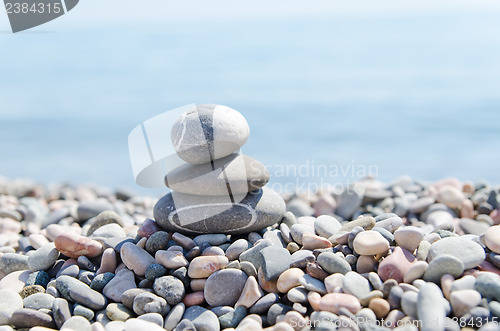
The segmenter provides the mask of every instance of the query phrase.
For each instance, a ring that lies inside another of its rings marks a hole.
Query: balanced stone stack
[[[240,153],[240,149],[246,142],[249,136],[249,127],[244,117],[238,112],[228,107],[219,105],[200,105],[181,115],[171,129],[172,143],[178,156],[186,163],[168,172],[165,177],[165,184],[173,191],[159,200],[154,209],[154,215],[157,222],[166,230],[190,234],[216,233],[233,234],[247,233],[265,228],[280,221],[286,210],[285,203],[281,196],[273,190],[264,187],[270,179],[269,172],[261,162]]]

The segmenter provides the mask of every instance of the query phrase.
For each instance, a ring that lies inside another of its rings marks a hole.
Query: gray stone
[[[93,319],[95,315],[94,311],[86,307],[79,304],[75,304],[73,310],[73,315],[76,316],[81,316],[85,318],[90,321],[91,320]]]
[[[453,281],[451,289],[452,293],[454,291],[471,289],[475,289],[476,279],[473,275],[467,275],[463,277],[454,281]]]
[[[186,319],[182,319],[184,320],[180,321],[175,329],[175,331],[197,331],[195,325],[190,321]]]
[[[163,327],[164,323],[163,317],[161,314],[157,313],[147,313],[137,317],[138,319],[146,321],[157,325],[161,327]]]
[[[24,255],[13,253],[4,253],[0,258],[0,269],[4,271],[7,275],[13,272],[18,271],[28,270],[28,257]]]
[[[287,244],[283,238],[280,230],[276,229],[267,229],[263,235],[264,240],[265,239],[269,239],[272,243],[273,246],[286,247]]]
[[[500,268],[500,254],[494,253],[496,252],[491,252],[489,255],[489,261],[498,268]]]
[[[80,203],[77,209],[77,220],[80,222],[85,221],[93,217],[97,216],[102,212],[109,210],[113,210],[113,206],[108,202],[104,200],[87,200],[89,201],[84,201]]]
[[[220,326],[224,329],[229,328],[236,328],[241,321],[246,315],[247,311],[245,307],[239,306],[241,307],[237,307],[234,311],[230,312],[227,313],[219,317]]]
[[[327,292],[325,285],[322,281],[311,276],[307,274],[305,274],[299,278],[299,283],[307,289],[307,290],[317,292],[321,294],[322,295],[326,294]]]
[[[393,233],[403,224],[403,221],[400,216],[399,216],[394,213],[383,213],[385,214],[378,215],[375,219],[376,223],[375,226],[377,228],[381,228],[385,229],[390,232]]]
[[[358,184],[354,184],[344,188],[343,192],[339,195],[334,198],[337,202],[337,207],[335,211],[336,214],[345,219],[349,219],[360,206],[363,200],[363,193],[362,185]]]
[[[23,302],[24,308],[28,308],[37,310],[42,309],[52,309],[54,299],[56,299],[54,297],[48,294],[44,293],[35,293],[23,299]]]
[[[288,211],[284,214],[284,215],[281,221],[281,223],[285,224],[290,228],[295,224],[297,224],[297,221],[294,214],[292,212]],[[309,215],[311,215],[310,213]]]
[[[225,269],[214,272],[208,279],[205,284],[204,291],[205,301],[212,306],[222,306],[226,305],[233,306],[239,298],[248,278],[246,274],[242,271],[237,269]]]
[[[285,315],[289,311],[293,310],[292,307],[279,303],[275,303],[270,307],[268,312],[267,315],[267,321],[270,325],[274,325],[276,322],[276,318],[281,315]]]
[[[155,279],[153,287],[155,293],[166,300],[169,305],[175,305],[182,301],[183,297],[184,299],[185,291],[184,284],[178,278],[171,276],[165,276]]]
[[[344,292],[351,294],[355,296],[360,299],[366,296],[370,293],[372,289],[370,284],[367,279],[356,272],[349,271],[351,272],[346,273],[343,279],[343,285],[342,287]]]
[[[426,283],[420,287],[417,299],[417,316],[421,321],[422,324],[420,330],[423,331],[427,331],[444,330],[444,323],[446,315],[446,311],[444,303],[444,298],[440,288],[435,283]]]
[[[28,266],[31,271],[38,271],[42,270],[45,271],[52,267],[55,263],[59,255],[59,251],[55,247],[54,243],[47,243],[41,247],[33,253],[28,257]]]
[[[290,229],[290,234],[294,241],[300,245],[304,245],[303,244],[302,240],[304,233],[308,232],[310,233],[314,233],[314,228],[311,226],[304,224],[299,224],[301,223],[293,225]]]
[[[345,274],[350,271],[352,271],[350,264],[344,259],[340,256],[334,253],[328,252],[324,252],[319,255],[317,259],[318,264],[326,271],[330,274],[339,273]]]
[[[330,237],[339,231],[342,226],[339,221],[335,218],[331,216],[327,215],[322,215],[318,217],[317,217],[314,223],[314,229],[317,235],[322,236],[320,237],[328,238]]]
[[[87,331],[91,331],[91,325],[89,321],[85,318],[81,316],[74,316],[69,319],[62,325],[61,329],[70,330]]]
[[[286,210],[290,213],[296,217],[306,216],[310,216],[314,214],[314,210],[308,203],[303,200],[299,198],[295,198],[291,200],[286,204]],[[294,224],[286,224],[290,227]]]
[[[135,288],[131,288],[133,289],[126,290],[123,294],[121,298],[121,302],[129,309],[133,309],[133,301],[137,295],[148,292],[149,293],[153,293],[153,289]]]
[[[295,287],[291,289],[287,292],[287,296],[288,300],[294,303],[307,303],[308,301],[307,297],[309,292],[305,287],[301,286],[297,287]]]
[[[222,158],[231,154],[238,150],[247,140],[249,136],[249,128],[245,119],[240,113],[233,109],[223,105],[205,104],[196,106],[182,114],[173,125],[171,131],[171,137],[172,143],[178,156],[186,162],[192,164],[204,164]]]
[[[484,261],[485,257],[484,249],[477,243],[467,238],[461,237],[448,237],[439,240],[432,244],[429,252],[428,259],[431,260],[441,255],[448,254],[460,259],[463,263],[465,269],[470,269],[476,267]]]
[[[252,314],[262,314],[268,311],[268,310],[273,304],[278,303],[280,299],[277,293],[269,293],[267,294],[261,298],[251,307],[249,312]]]
[[[153,281],[157,278],[164,276],[167,274],[167,269],[163,266],[159,264],[152,264],[146,269],[145,276],[146,279]]]
[[[60,276],[56,281],[56,287],[63,297],[81,304],[95,310],[103,309],[106,305],[107,301],[105,297],[100,293],[92,289],[87,285],[80,281],[74,278],[67,276]]]
[[[257,278],[258,273],[257,270],[254,265],[250,262],[246,261],[242,261],[240,264],[240,269],[245,272],[245,273],[248,277],[253,276]]]
[[[317,325],[322,321],[334,323],[338,321],[338,316],[333,313],[326,311],[313,311],[311,314],[310,319],[311,317],[311,322],[315,324],[312,325]],[[336,329],[335,324],[333,324],[333,328],[331,329],[335,330]]]
[[[63,266],[65,267],[61,267],[61,269],[57,272],[56,277],[63,276],[61,275],[66,275],[75,278],[77,278],[79,274],[79,268],[77,264],[70,263],[65,265]]]
[[[490,227],[490,225],[486,223],[482,222],[480,222],[470,219],[466,218],[462,218],[459,222],[460,228],[467,234],[481,235],[485,233]]]
[[[262,269],[264,277],[267,281],[273,280],[278,278],[283,272],[289,269],[292,259],[289,251],[284,248],[276,246],[270,246],[261,250],[260,252],[262,259]]]
[[[490,301],[488,304],[488,308],[489,308],[491,312],[494,317],[500,318],[500,302],[496,301]]]
[[[106,308],[106,314],[110,320],[115,321],[125,321],[133,316],[133,312],[127,308],[124,304],[120,303],[110,303]]]
[[[90,221],[85,224],[89,224],[89,227],[86,234],[88,236],[90,236],[99,228],[109,224],[118,224],[119,226],[123,226],[123,223],[121,218],[116,212],[108,210],[109,211],[104,211],[100,213],[92,220],[91,224],[88,223],[91,222]],[[121,236],[125,238],[125,235]]]
[[[94,239],[99,238],[99,239],[104,238],[113,238],[115,237],[122,238],[126,236],[126,234],[122,227],[118,224],[114,223],[110,223],[102,226],[96,229],[89,237]]]
[[[417,310],[418,292],[412,291],[408,291],[404,293],[403,293],[400,304],[402,309],[405,314],[414,318],[418,317],[417,316]]]
[[[137,286],[135,282],[135,276],[133,272],[127,269],[122,269],[117,273],[113,279],[106,284],[103,290],[103,293],[106,297],[111,299],[116,302],[122,302],[122,296],[126,291],[131,289],[135,289]]]
[[[391,232],[384,228],[380,227],[375,227],[371,230],[379,232],[388,242],[389,242],[390,246],[395,246],[395,238],[393,234]]]
[[[272,246],[272,242],[268,239],[264,239],[251,248],[240,254],[239,258],[240,262],[247,261],[253,264],[257,270],[262,264],[262,257],[260,253],[264,248]]]
[[[165,185],[174,191],[186,194],[201,195],[222,195],[247,193],[263,187],[270,180],[270,174],[263,164],[256,160],[248,156],[241,154],[232,154],[228,156],[217,160],[212,163],[199,164],[195,165],[191,164],[185,164],[167,173],[165,177]],[[232,190],[229,192],[228,187]]]
[[[126,243],[121,247],[120,254],[121,258],[124,264],[138,276],[144,276],[146,270],[149,265],[156,263],[154,257],[150,255],[147,251],[140,247],[136,245],[130,243]]]
[[[500,278],[497,274],[491,273],[481,273],[476,279],[475,288],[482,296],[484,298],[490,298],[497,301],[500,301]]]
[[[23,301],[20,295],[14,291],[10,289],[0,289],[0,325],[4,325],[9,324],[9,320],[14,312],[18,309],[23,308]]]
[[[9,321],[9,324],[13,325],[17,328],[30,328],[36,326],[40,326],[50,328],[54,328],[55,324],[51,316],[34,309],[21,308],[14,311]]]
[[[211,233],[240,234],[258,230],[279,222],[285,213],[285,204],[282,197],[272,189],[264,188],[249,193],[239,202],[231,203],[226,196],[196,196],[173,192],[166,195],[158,201],[154,209],[154,216],[159,225],[166,230],[190,234]],[[176,208],[181,209],[180,214]]]
[[[348,232],[352,231],[355,227],[359,226],[365,230],[370,230],[374,227],[376,223],[374,218],[370,216],[362,216],[358,218],[349,222],[344,223],[340,229],[339,229],[338,233],[344,232]]]
[[[212,311],[206,309],[199,306],[192,306],[187,308],[184,314],[183,318],[188,320],[192,322],[196,328],[197,331],[220,331],[220,326],[218,318]]]
[[[147,239],[145,247],[146,251],[150,253],[153,257],[155,254],[158,250],[163,250],[167,249],[168,243],[170,239],[170,236],[168,232],[162,231],[158,231],[153,234]]]
[[[216,306],[218,307],[214,307],[210,310],[213,312],[219,317],[235,310],[233,307],[227,306]]]
[[[308,262],[313,262],[316,260],[314,255],[312,251],[308,250],[299,250],[292,254],[292,263],[290,267],[293,267],[302,268],[306,266]]]
[[[239,239],[235,241],[226,249],[225,253],[226,257],[231,261],[239,258],[240,254],[249,249],[252,247],[251,243],[245,239]]]
[[[90,288],[99,292],[102,292],[104,288],[115,276],[115,274],[108,272],[102,274],[96,275],[90,284]]]
[[[196,245],[200,246],[204,243],[208,244],[210,246],[215,246],[223,244],[229,240],[229,236],[224,234],[217,233],[215,234],[204,234],[196,236],[193,240],[194,241]]]
[[[165,319],[164,326],[164,328],[168,331],[172,331],[177,325],[181,320],[183,316],[185,311],[185,307],[184,303],[179,303],[173,307]]]
[[[53,314],[53,318],[58,328],[61,328],[65,321],[67,321],[70,317],[71,319],[71,314],[69,306],[68,301],[62,298],[55,298],[53,304],[52,310]]]
[[[165,299],[163,298],[148,292],[137,295],[134,299],[133,304],[133,310],[137,315],[141,315],[149,313],[158,313],[164,316],[169,312],[170,308]]]
[[[171,276],[173,276],[181,280],[184,285],[184,287],[188,287],[190,282],[190,278],[188,276],[188,271],[186,267],[183,267],[179,268],[170,272]]]
[[[441,277],[446,274],[450,274],[454,277],[457,278],[463,274],[464,270],[464,265],[462,261],[456,257],[450,255],[444,254],[438,256],[431,261],[428,266],[424,274],[423,278],[424,280],[440,284]]]

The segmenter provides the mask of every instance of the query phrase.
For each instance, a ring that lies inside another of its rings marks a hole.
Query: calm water
[[[470,14],[435,16],[359,16],[329,19],[193,22],[189,24],[165,23],[161,26],[127,27],[117,34],[117,26],[17,35],[0,34],[0,174],[9,177],[30,177],[43,182],[68,181],[75,183],[89,182],[135,188],[128,157],[127,138],[129,132],[141,122],[166,110],[190,103],[221,103],[237,109],[248,119],[252,135],[242,151],[267,164],[274,176],[274,184],[318,182],[345,182],[372,171],[384,182],[406,174],[418,178],[432,180],[447,176],[500,183],[500,94],[500,22],[495,14]],[[326,167],[337,174],[318,175]]]

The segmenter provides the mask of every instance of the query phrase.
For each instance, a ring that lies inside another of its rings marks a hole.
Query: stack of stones
[[[219,105],[200,105],[183,114],[174,124],[171,131],[172,143],[178,156],[187,163],[167,173],[165,183],[173,192],[166,195],[156,204],[154,211],[155,219],[164,229],[189,234],[218,233],[229,234],[240,234],[258,230],[279,222],[285,213],[285,202],[279,194],[264,186],[269,180],[269,172],[262,163],[248,156],[238,153],[249,137],[249,127],[244,117],[238,112],[228,107]]]

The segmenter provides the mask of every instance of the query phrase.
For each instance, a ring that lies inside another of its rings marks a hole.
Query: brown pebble
[[[299,280],[299,278],[303,276],[305,274],[304,273],[301,269],[297,268],[290,268],[282,273],[278,278],[277,283],[277,287],[280,293],[287,293],[290,289],[300,285]]]
[[[350,294],[342,293],[330,293],[323,296],[320,301],[319,306],[320,310],[327,311],[331,312],[338,315],[340,308],[345,308],[354,314],[358,312],[361,308],[360,303],[356,297]]]
[[[237,308],[242,306],[248,309],[264,295],[264,293],[257,282],[254,276],[250,276],[247,280],[239,298],[234,307]]]
[[[322,281],[327,277],[330,275],[325,271],[315,262],[307,262],[306,267],[306,272],[311,276]]]
[[[201,279],[192,279],[190,283],[191,290],[194,292],[201,291],[203,291],[207,279],[203,279],[205,278]]]
[[[368,255],[362,255],[358,257],[356,264],[356,271],[361,274],[363,273],[367,273],[373,271],[376,263],[376,260],[374,256]]]
[[[199,256],[194,258],[189,265],[188,270],[188,276],[191,278],[207,278],[216,271],[223,269],[227,265],[229,261],[227,257],[223,256]]]
[[[142,223],[142,224],[139,229],[138,228],[137,234],[142,237],[148,238],[153,234],[156,232],[161,230],[160,226],[153,220],[148,218]]]
[[[23,299],[33,294],[40,293],[45,293],[45,290],[43,286],[39,285],[28,285],[30,286],[25,286],[19,294]]]
[[[204,293],[203,291],[200,291],[191,293],[185,295],[183,301],[182,301],[186,307],[194,306],[197,305],[201,305],[205,302]]]
[[[332,247],[332,243],[327,239],[313,234],[308,232],[307,232],[303,234],[302,241],[303,245],[303,249],[313,250],[315,249],[328,248]]]
[[[97,256],[101,254],[103,250],[102,244],[97,241],[91,239],[83,236],[70,233],[62,233],[57,236],[54,241],[55,246],[58,251],[63,254],[69,257],[76,258],[82,255],[89,257],[93,257]]]
[[[258,282],[262,289],[267,292],[274,293],[279,293],[279,291],[277,287],[277,279],[266,281],[263,274],[262,267],[259,267],[258,274]]]
[[[368,308],[369,308],[374,312],[378,319],[381,319],[387,316],[390,311],[390,307],[389,303],[385,300],[381,298],[373,298],[369,303]]]
[[[308,301],[313,310],[318,311],[322,310],[320,306],[320,303],[322,299],[320,294],[312,291],[308,293],[307,298]]]
[[[101,264],[99,268],[96,273],[96,275],[108,272],[115,273],[115,270],[117,266],[117,263],[116,254],[113,248],[107,248],[103,253],[101,259]]]

